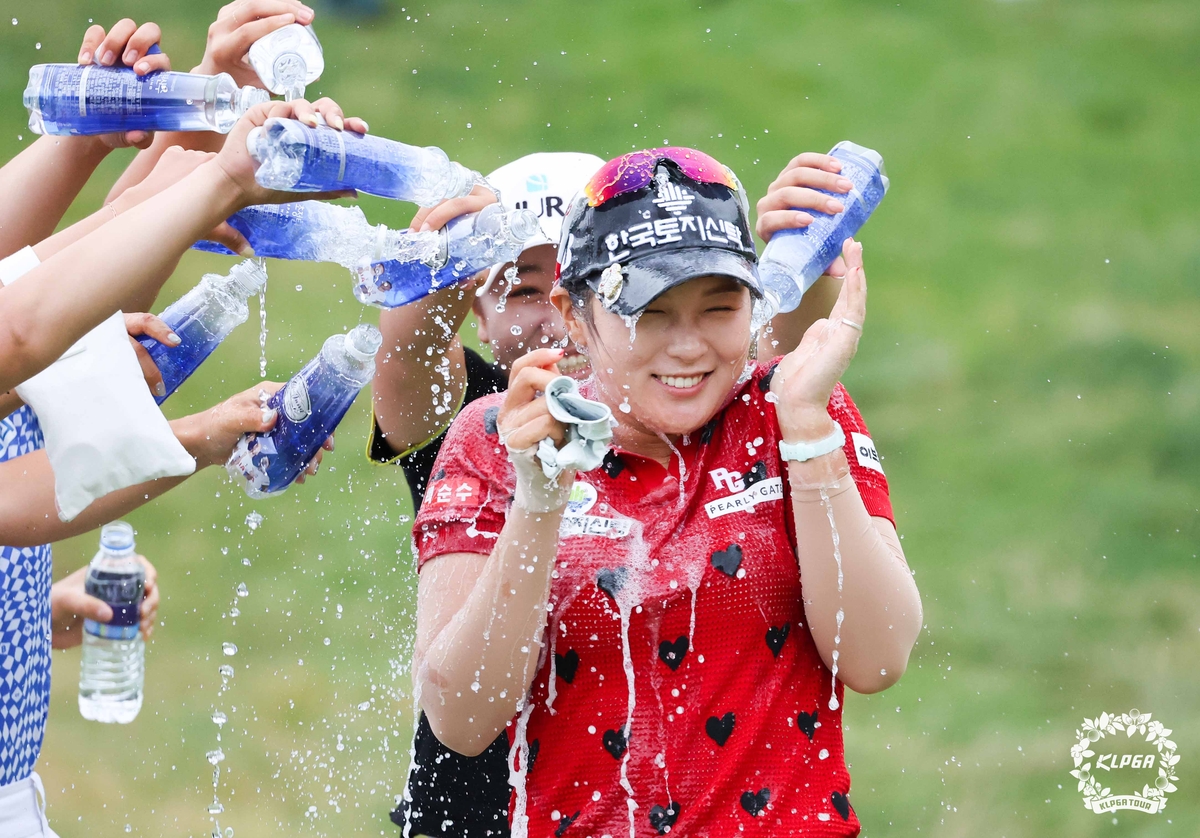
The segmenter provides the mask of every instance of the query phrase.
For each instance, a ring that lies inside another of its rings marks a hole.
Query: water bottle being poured
[[[36,134],[63,135],[90,135],[137,130],[150,131],[213,131],[226,134],[247,109],[270,98],[266,91],[249,86],[240,88],[229,74],[205,75],[160,70],[139,77],[131,68],[68,64],[41,64],[31,67],[23,99],[29,114],[29,128]]]
[[[144,665],[145,648],[139,629],[140,611],[145,581],[145,569],[134,552],[134,530],[126,522],[114,522],[102,527],[99,550],[89,565],[85,582],[86,593],[107,603],[114,614],[108,624],[85,619],[78,699],[80,713],[85,719],[107,723],[129,723],[138,715],[143,701]]]
[[[354,189],[369,194],[431,206],[444,200],[468,195],[479,176],[450,159],[437,147],[417,147],[375,136],[336,130],[323,125],[310,127],[294,119],[273,118],[247,135],[247,148],[256,165],[256,180],[261,186],[282,191],[312,192]]]
[[[841,175],[855,184],[848,194],[818,190],[843,203],[844,211],[833,215],[806,210],[815,219],[808,227],[778,231],[774,234],[759,259],[758,272],[765,287],[769,318],[778,312],[790,312],[798,306],[803,295],[840,255],[845,239],[856,234],[882,200],[889,187],[882,157],[877,152],[845,140],[835,146],[829,154],[842,162]]]
[[[182,339],[178,346],[167,345],[145,336],[138,338],[162,374],[165,393],[154,398],[161,405],[200,365],[231,332],[249,318],[248,299],[265,288],[268,277],[264,269],[253,261],[248,260],[234,266],[226,276],[206,274],[197,285],[165,310],[159,317]]]
[[[398,233],[389,255],[362,262],[353,269],[356,280],[353,293],[360,302],[386,308],[402,306],[473,275],[490,266],[516,260],[526,241],[541,233],[537,217],[528,209],[505,211],[500,204],[492,204],[477,213],[461,216],[453,220],[441,231],[420,233]]]
[[[228,471],[253,499],[282,492],[300,475],[344,416],[360,390],[373,378],[375,367],[375,356],[382,343],[382,335],[374,326],[363,323],[344,335],[334,335],[326,341],[320,353],[265,403],[266,408],[278,410],[278,421],[269,432],[243,434],[225,466]]]
[[[320,201],[298,201],[284,204],[249,206],[228,218],[227,222],[245,237],[257,256],[262,257],[335,263],[351,268],[375,253],[381,239],[388,241],[401,234],[390,230],[382,225],[372,226],[358,207],[347,207]],[[194,249],[234,256],[231,250],[216,242],[202,240],[193,245]]]
[[[250,64],[268,90],[284,97],[287,101],[303,97],[306,87],[320,77],[324,69],[323,50],[311,25],[293,23],[271,32],[251,45],[247,55]]]

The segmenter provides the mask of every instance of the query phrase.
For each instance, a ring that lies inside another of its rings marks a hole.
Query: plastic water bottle
[[[463,197],[473,188],[478,176],[458,163],[449,160],[445,152],[435,147],[421,148],[374,136],[348,131],[338,131],[323,125],[312,128],[294,119],[271,118],[263,126],[253,129],[247,138],[248,151],[257,165],[256,180],[261,186],[282,191],[311,192],[354,189],[369,194],[431,206],[449,198]]]
[[[843,194],[819,190],[841,202],[845,210],[833,215],[807,210],[815,220],[805,228],[783,230],[774,234],[760,257],[758,271],[766,290],[766,298],[773,312],[788,312],[797,308],[803,295],[840,255],[845,239],[856,234],[882,200],[889,186],[882,157],[875,151],[844,140],[829,153],[843,162],[841,174],[855,184],[849,193]]]
[[[165,310],[159,317],[182,339],[178,346],[167,345],[145,336],[138,339],[158,368],[163,378],[166,393],[154,400],[161,405],[200,365],[231,332],[249,317],[248,299],[265,288],[267,277],[265,270],[253,261],[247,260],[231,268],[228,275],[206,274],[197,285]]]
[[[324,69],[323,51],[312,26],[293,23],[271,32],[251,45],[248,54],[250,64],[268,90],[289,100],[303,97],[306,87],[320,77]]]
[[[458,217],[436,232],[398,234],[397,253],[387,259],[361,263],[354,268],[356,279],[354,294],[360,302],[386,308],[402,306],[477,273],[490,266],[515,260],[528,240],[541,232],[536,215],[527,209],[505,211],[500,204],[491,204],[478,213]]]
[[[68,64],[42,64],[31,67],[23,103],[30,113],[29,126],[34,133],[56,135],[90,135],[135,130],[156,131],[212,131],[227,133],[247,109],[270,98],[266,91],[248,86],[239,89],[232,77],[224,73],[212,76],[160,70],[140,77],[131,68]]]
[[[108,624],[85,619],[78,700],[81,715],[86,719],[107,723],[130,723],[137,715],[143,703],[144,664],[145,646],[139,631],[140,610],[145,582],[145,569],[134,553],[134,530],[126,522],[114,522],[102,527],[99,551],[89,564],[84,588],[88,594],[106,602],[112,608],[113,618]]]
[[[265,403],[265,408],[278,410],[278,421],[270,431],[243,435],[226,464],[229,474],[254,498],[279,493],[288,487],[302,472],[340,422],[360,391],[374,377],[375,357],[383,338],[375,326],[362,324],[345,335],[334,335],[326,341],[320,353]]]
[[[351,269],[365,258],[371,258],[380,246],[380,241],[399,235],[383,226],[371,226],[359,207],[347,207],[320,201],[299,201],[283,204],[249,206],[228,218],[227,222],[245,237],[257,256],[273,258],[337,263]],[[198,241],[193,248],[228,255],[234,255],[228,248],[216,242]]]

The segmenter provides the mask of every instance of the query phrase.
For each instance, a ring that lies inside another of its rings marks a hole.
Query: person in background
[[[515,263],[494,266],[465,283],[381,314],[380,327],[384,337],[373,386],[375,422],[367,453],[372,462],[400,464],[416,507],[423,496],[449,423],[461,408],[484,396],[507,390],[511,366],[529,350],[549,346],[565,350],[558,369],[582,381],[592,373],[588,356],[567,340],[564,322],[551,300],[560,230],[569,203],[604,162],[597,156],[574,152],[533,153],[498,168],[486,177],[508,210],[526,208],[539,216],[543,234],[528,241]],[[507,738],[502,734],[476,758],[456,753],[438,741],[422,713],[415,734],[415,759],[393,820],[414,835],[482,837],[506,835],[509,798]],[[758,203],[758,233],[765,242],[777,231],[807,226],[814,219],[809,211],[840,212],[841,203],[816,189],[846,193],[851,183],[837,174],[841,162],[826,154],[802,153],[791,160]],[[795,347],[806,328],[831,309],[846,268],[840,255],[827,274],[806,294],[799,310],[777,317],[758,347],[766,358]],[[439,229],[456,216],[481,209],[496,198],[479,188],[472,195],[420,211],[411,224],[413,230]],[[490,363],[463,342],[459,332],[469,312],[476,316],[478,341],[488,346],[496,362]]]

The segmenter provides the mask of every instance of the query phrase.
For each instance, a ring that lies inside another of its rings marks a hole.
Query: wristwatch
[[[780,441],[779,446],[781,457],[785,460],[803,462],[832,452],[843,447],[845,440],[845,434],[841,426],[835,422],[835,430],[826,437],[812,442],[791,443]]]

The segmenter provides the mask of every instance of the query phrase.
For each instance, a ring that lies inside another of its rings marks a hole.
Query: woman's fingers
[[[798,186],[783,186],[769,192],[757,203],[757,208],[760,213],[780,209],[796,209],[811,210],[828,214],[835,214],[843,211],[844,205],[840,200],[817,190]]]
[[[546,412],[542,415],[510,430],[505,436],[505,443],[512,451],[522,451],[537,445],[544,439],[549,437],[557,444],[561,444],[565,438],[565,432],[561,424]]]
[[[161,38],[161,28],[153,22],[146,22],[136,29],[125,44],[122,59],[123,63],[127,66],[134,66],[138,59],[146,56],[151,46],[160,42]]]
[[[130,336],[148,336],[165,345],[172,346],[177,346],[181,343],[180,339],[162,319],[152,314],[143,312],[141,313],[128,313],[124,315],[127,332]]]
[[[96,51],[100,44],[104,41],[106,34],[104,27],[95,23],[86,30],[81,46],[78,58],[78,63],[83,65],[92,64],[96,55]]]
[[[104,66],[113,66],[121,59],[126,43],[138,28],[134,21],[128,18],[124,18],[116,23],[111,29],[95,51],[97,62]]]
[[[235,253],[247,257],[252,257],[254,253],[252,248],[245,236],[226,222],[222,222],[210,232],[208,238],[225,246]]]
[[[804,152],[793,158],[788,165],[786,169],[803,168],[818,168],[830,172],[841,172],[842,164],[839,159],[828,154],[812,152]]]
[[[171,66],[169,57],[164,52],[147,55],[136,61],[133,65],[136,75],[145,75],[151,72],[170,70]]]
[[[320,115],[328,126],[337,130],[343,130],[344,126],[344,115],[340,106],[329,97],[324,97],[312,103],[314,108]]]
[[[799,186],[841,193],[848,193],[853,187],[853,182],[837,173],[811,167],[800,167],[786,170],[771,184],[770,190],[790,186]]]
[[[476,185],[468,195],[461,198],[447,200],[428,210],[422,219],[420,226],[416,228],[423,232],[441,229],[451,220],[463,214],[478,212],[488,205],[498,202],[495,193],[482,185]],[[413,225],[417,224],[417,218],[414,218]]]
[[[813,216],[805,212],[788,209],[760,212],[756,225],[756,233],[764,242],[768,242],[774,234],[782,230],[803,228],[811,224],[814,220]]]
[[[230,54],[244,55],[254,42],[279,29],[296,21],[296,15],[291,11],[280,13],[257,19],[241,20],[239,12],[240,25],[233,30],[228,43],[223,46]]]
[[[345,129],[356,133],[365,134],[369,132],[369,124],[363,119],[356,117],[345,117]]]
[[[532,400],[537,392],[543,390],[545,386],[559,374],[556,365],[563,357],[564,350],[560,349],[539,349],[529,353],[514,362],[510,376],[510,382],[504,405],[506,409],[514,409]]]
[[[145,381],[150,390],[156,397],[161,398],[166,395],[165,385],[160,371],[142,344],[131,337],[131,342]]]

